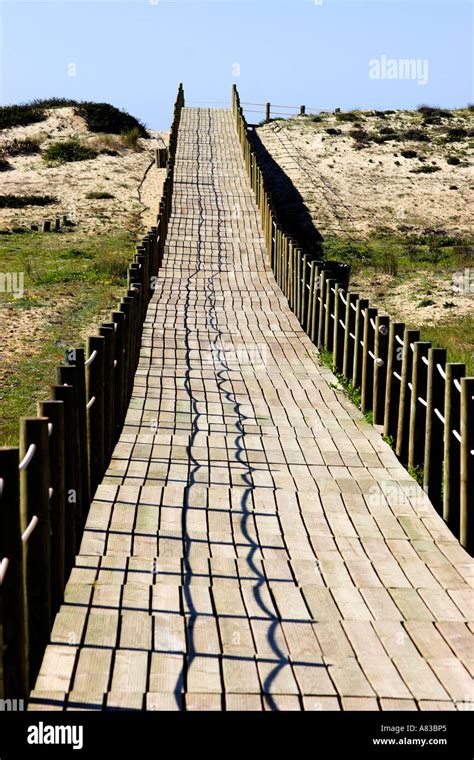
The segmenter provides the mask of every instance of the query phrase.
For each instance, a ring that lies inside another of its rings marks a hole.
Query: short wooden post
[[[0,650],[0,673],[3,673],[3,691],[0,686],[0,699],[13,698],[26,699],[29,691],[28,658],[28,636],[27,609],[25,599],[23,579],[23,568],[20,515],[19,468],[19,452],[17,448],[3,447],[0,451],[0,476],[2,483],[0,494],[0,562],[7,560],[8,564],[3,580],[0,584],[0,628],[3,620],[3,650]]]
[[[408,467],[414,469],[424,465],[424,452],[426,425],[427,379],[428,353],[432,343],[417,341],[414,344],[412,377],[411,400],[409,431]]]
[[[88,441],[91,495],[93,497],[104,473],[105,465],[104,443],[105,439],[104,404],[104,370],[105,338],[101,336],[90,336],[87,340],[86,386],[87,392],[88,424]]]
[[[74,388],[68,385],[51,386],[51,393],[53,400],[62,402],[64,409],[64,473],[65,490],[64,513],[64,576],[66,581],[73,566],[80,539],[80,533],[76,534],[77,514],[78,510],[76,477],[77,479],[76,462],[74,448],[71,444],[74,440],[75,435],[74,422],[74,399],[75,395]]]
[[[360,388],[362,381],[363,351],[364,319],[365,311],[369,304],[368,299],[361,299],[359,298],[356,304],[356,313],[354,331],[354,360],[352,376],[352,384],[354,388]]]
[[[307,285],[308,277],[308,256],[305,252],[302,256],[301,267],[301,280],[300,303],[300,307],[299,320],[302,326],[304,326],[306,317],[306,309],[308,301],[307,295],[308,289]]]
[[[405,329],[403,341],[402,362],[399,402],[396,449],[397,456],[404,465],[408,460],[409,425],[411,404],[411,385],[413,361],[413,351],[412,344],[419,340],[420,334],[418,330]]]
[[[60,401],[49,400],[38,402],[38,415],[48,418],[49,451],[50,465],[50,486],[52,490],[50,501],[51,543],[51,587],[52,615],[56,614],[63,600],[65,581],[65,445],[64,404]]]
[[[387,315],[377,315],[375,322],[375,342],[374,353],[375,357],[374,364],[373,407],[373,421],[375,425],[382,425],[384,422],[387,375],[387,366],[390,319]]]
[[[265,120],[269,122],[270,118],[271,105],[268,101],[265,106]]]
[[[354,357],[355,322],[356,312],[356,304],[359,297],[357,293],[348,291],[346,295],[346,303],[344,319],[345,325],[343,356],[343,367],[342,372],[344,377],[348,380],[352,381],[352,377]]]
[[[363,413],[370,412],[373,408],[374,369],[375,345],[375,335],[376,325],[375,320],[379,311],[372,307],[367,307],[364,312],[363,339],[361,391],[361,409]]]
[[[447,363],[445,371],[445,427],[444,450],[443,499],[443,517],[455,536],[460,537],[460,486],[461,452],[460,442],[453,431],[460,433],[461,421],[461,395],[457,386],[465,376],[466,370],[465,365],[460,363]]]
[[[460,542],[470,554],[474,554],[474,377],[461,378],[461,414],[460,435],[461,439],[460,496]]]
[[[22,535],[34,526],[34,518],[37,518],[37,523],[29,537],[25,536],[23,541],[24,549],[23,554],[27,604],[28,608],[29,673],[31,688],[35,682],[49,638],[52,617],[51,608],[51,556],[50,491],[50,476],[48,426],[48,419],[41,417],[22,417],[20,423],[20,518]]]
[[[305,105],[301,105],[300,108],[300,115],[305,115],[306,111],[305,110]]]
[[[428,496],[438,513],[442,515],[442,484],[444,437],[444,405],[445,387],[444,378],[438,368],[445,374],[446,356],[446,350],[439,348],[430,348],[428,354],[426,424],[423,487]]]
[[[44,220],[43,223],[42,228],[43,232],[50,232],[51,230],[51,220]]]
[[[402,360],[403,350],[403,338],[405,327],[404,323],[396,322],[391,322],[389,330],[387,364],[384,421],[384,429],[383,433],[384,437],[391,439],[392,445],[395,444],[397,432]]]

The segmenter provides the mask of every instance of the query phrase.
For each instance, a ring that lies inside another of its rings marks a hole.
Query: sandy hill
[[[78,115],[74,106],[45,109],[46,119],[35,123],[0,130],[1,179],[3,195],[48,195],[56,198],[58,202],[41,207],[32,205],[21,208],[0,208],[0,230],[28,227],[33,224],[65,214],[84,233],[106,232],[128,226],[132,217],[138,218],[146,228],[155,222],[165,171],[151,167],[155,148],[167,145],[167,134],[148,130],[149,139],[126,135],[91,132],[82,116]],[[61,163],[44,161],[45,151],[54,143],[67,141],[72,139],[97,152],[96,157],[86,160],[69,161]],[[17,146],[28,138],[39,143],[37,152],[25,155],[16,155]],[[87,198],[91,193],[114,196],[102,198]]]

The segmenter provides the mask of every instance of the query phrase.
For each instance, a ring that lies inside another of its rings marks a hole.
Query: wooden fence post
[[[334,296],[336,281],[335,279],[330,278],[326,280],[325,306],[324,323],[324,348],[331,353],[333,350],[333,331],[334,309],[334,303],[335,301]]]
[[[317,306],[317,346],[320,351],[323,350],[324,346],[325,323],[327,282],[328,272],[324,270],[320,273],[320,285]]]
[[[101,336],[90,336],[87,340],[87,354],[88,358],[86,364],[87,369],[86,376],[88,418],[88,441],[91,493],[92,499],[102,478],[105,467],[105,452],[104,391],[104,370],[105,338]]]
[[[403,464],[407,464],[408,458],[409,423],[411,403],[411,385],[413,361],[413,353],[412,344],[419,339],[420,335],[418,330],[405,329],[403,342],[402,363],[399,400],[398,415],[396,450],[397,456]]]
[[[374,355],[375,355],[374,366],[373,403],[373,421],[375,425],[382,425],[384,422],[385,410],[385,402],[387,379],[388,345],[389,338],[390,318],[385,315],[377,315],[376,320]]]
[[[78,402],[79,422],[80,453],[81,461],[81,482],[83,503],[88,511],[90,503],[90,491],[88,469],[87,434],[86,392],[85,379],[85,352],[84,348],[65,349],[65,359],[68,364],[75,365],[76,369],[77,395]]]
[[[362,367],[361,390],[361,409],[363,413],[370,412],[373,408],[374,369],[375,331],[375,320],[379,311],[375,308],[369,306],[365,309],[365,313],[363,336]]]
[[[443,376],[439,372],[438,365],[445,373],[446,357],[446,350],[439,348],[430,348],[428,354],[427,391],[426,424],[423,487],[433,505],[439,514],[443,513],[442,502],[442,484],[444,437],[444,407],[445,385]]]
[[[72,387],[72,403],[66,412],[72,416],[72,424],[69,433],[72,437],[67,439],[68,443],[72,448],[75,468],[76,507],[75,511],[76,517],[76,535],[80,537],[85,523],[89,504],[85,502],[83,491],[83,460],[81,448],[80,428],[81,426],[81,415],[78,373],[78,369],[76,365],[61,365],[57,367],[57,379],[58,385],[68,385]]]
[[[333,371],[339,374],[343,371],[343,359],[345,340],[345,319],[342,319],[342,315],[345,315],[347,300],[344,296],[344,286],[336,284],[335,289],[334,307],[333,344]]]
[[[268,121],[270,120],[271,105],[268,101],[265,106],[265,120]]]
[[[64,403],[60,401],[49,400],[38,402],[38,415],[48,418],[49,451],[50,467],[50,486],[52,490],[50,501],[51,543],[51,589],[52,613],[56,614],[63,600],[65,581],[65,438],[64,415]],[[71,445],[71,441],[67,442]]]
[[[461,379],[461,417],[460,431],[461,442],[460,493],[460,542],[472,556],[474,552],[474,377],[466,377]]]
[[[443,517],[454,535],[460,537],[460,490],[461,450],[460,443],[452,431],[456,431],[459,435],[461,424],[461,397],[457,386],[465,375],[465,365],[460,363],[447,363],[445,371],[445,422],[444,455],[443,498]]]
[[[345,322],[343,367],[342,372],[347,381],[352,381],[354,358],[354,352],[356,304],[359,297],[357,293],[348,291],[346,297]]]
[[[398,414],[400,391],[402,359],[403,353],[403,338],[405,327],[404,323],[396,322],[391,322],[389,331],[385,401],[384,422],[384,429],[383,433],[384,437],[392,439],[392,446],[396,442],[398,419]]]
[[[0,699],[13,698],[26,699],[29,691],[28,656],[28,634],[27,611],[25,599],[23,577],[23,553],[21,537],[19,476],[18,468],[19,462],[19,452],[17,448],[3,447],[0,451],[0,477],[2,481],[0,492],[0,573],[5,572],[3,580],[0,584],[0,627],[3,627],[3,648],[0,652],[0,680],[3,684],[3,691],[0,686]],[[5,569],[5,559],[8,563]]]
[[[21,530],[24,537],[23,546],[24,572],[28,613],[29,668],[30,686],[33,686],[39,671],[44,651],[48,643],[51,626],[51,531],[49,498],[50,476],[48,429],[48,419],[41,417],[32,418],[22,417],[20,421],[20,510]],[[33,531],[28,538],[25,534],[28,528]]]
[[[352,375],[352,384],[354,388],[360,388],[362,380],[363,348],[361,344],[363,342],[364,326],[364,317],[365,311],[369,305],[368,299],[363,299],[359,298],[356,304],[356,313],[354,331],[354,361]]]
[[[424,464],[424,452],[426,425],[427,379],[428,353],[432,343],[417,341],[414,342],[410,415],[409,428],[408,467],[414,470]]]
[[[77,513],[79,506],[77,500],[77,489],[76,480],[77,476],[73,446],[66,443],[74,440],[74,390],[72,386],[58,385],[50,387],[53,400],[62,402],[64,409],[64,438],[65,442],[64,453],[65,489],[64,514],[64,548],[65,582],[73,566],[80,539],[80,532],[76,537]]]
[[[115,331],[113,323],[104,323],[99,328],[99,335],[104,338],[104,469],[112,456],[114,440],[114,418],[115,412],[114,408],[115,390],[114,364],[115,358]]]
[[[115,418],[114,445],[119,437],[125,414],[124,389],[126,376],[125,371],[124,350],[125,352],[125,313],[121,311],[113,311],[111,315],[115,328],[115,398],[114,402]]]

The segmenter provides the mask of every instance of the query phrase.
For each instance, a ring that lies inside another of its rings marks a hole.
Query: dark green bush
[[[336,120],[339,122],[355,122],[359,120],[360,117],[361,116],[353,112],[343,112],[341,113],[337,113],[336,116]]]
[[[417,110],[425,117],[451,118],[452,118],[452,112],[442,109],[438,107],[434,107],[425,105],[421,105]]]
[[[330,127],[326,129],[326,133],[333,136],[341,134],[341,131],[342,130]]]
[[[415,169],[410,170],[410,173],[432,173],[440,170],[440,167],[432,165],[428,165],[426,166],[422,166]]]
[[[32,205],[43,206],[58,203],[58,199],[56,197],[45,195],[44,196],[38,195],[27,195],[23,196],[13,195],[0,195],[0,208],[21,208]]]
[[[461,162],[459,158],[454,156],[449,156],[447,159],[447,163],[450,165],[457,165]]]
[[[402,138],[408,140],[423,142],[428,142],[430,138],[428,135],[421,130],[413,128],[409,128],[402,133]]]
[[[60,142],[56,142],[49,145],[43,153],[44,160],[51,163],[61,163],[86,160],[93,159],[98,155],[97,151],[81,144],[79,140],[73,138]]]
[[[115,196],[105,191],[91,191],[86,194],[86,199],[113,199]]]
[[[410,159],[412,158],[416,158],[417,156],[417,152],[413,150],[403,150],[400,152],[402,157]]]
[[[18,105],[4,106],[0,107],[0,129],[4,129],[19,126],[23,126],[42,121],[47,117],[42,109],[33,104],[22,104]]]
[[[468,133],[466,129],[460,127],[454,128],[449,130],[446,135],[445,140],[448,142],[453,142],[462,140],[468,136]]]
[[[76,108],[76,112],[85,119],[87,126],[90,131],[118,134],[137,128],[141,137],[147,138],[148,134],[143,124],[135,118],[126,112],[118,109],[111,105],[106,103],[102,103],[82,102]]]

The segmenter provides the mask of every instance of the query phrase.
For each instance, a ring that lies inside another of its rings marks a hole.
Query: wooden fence
[[[283,228],[276,214],[268,179],[253,146],[252,133],[247,126],[235,85],[232,94],[232,108],[247,170],[261,215],[267,252],[275,277],[305,331],[319,349],[331,352],[333,371],[352,388],[360,390],[361,408],[364,413],[371,413],[374,424],[383,426],[383,434],[392,444],[400,461],[414,474],[423,479],[423,488],[436,509],[465,548],[474,554],[474,377],[466,377],[466,365],[446,362],[446,351],[420,339],[420,333],[381,313],[362,296],[348,289],[349,272],[340,265],[320,260],[305,252]]]
[[[109,321],[100,325],[96,334],[88,337],[86,347],[66,350],[64,363],[57,368],[56,384],[52,385],[50,399],[38,403],[38,416],[20,419],[20,448],[0,447],[0,698],[26,698],[36,679],[55,615],[62,601],[66,581],[74,564],[91,501],[107,467],[124,422],[138,362],[142,329],[148,303],[153,293],[154,278],[160,268],[171,209],[175,152],[181,110],[184,105],[184,93],[180,84],[175,105],[170,137],[167,170],[156,226],[151,229],[138,247],[128,273],[128,289]]]

